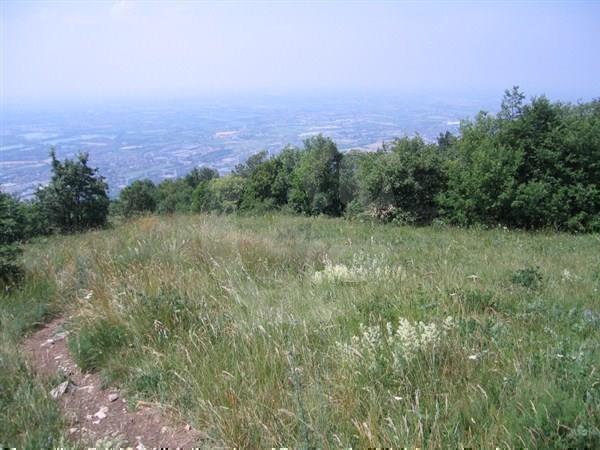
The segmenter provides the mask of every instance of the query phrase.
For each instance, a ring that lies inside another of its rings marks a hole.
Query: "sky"
[[[489,2],[297,1],[293,2],[107,1],[0,1],[0,102],[5,104],[129,98],[182,98],[201,95],[234,95],[238,93],[284,93],[378,92],[384,94],[445,93],[498,93],[517,84],[529,95],[545,94],[570,100],[600,97],[600,1],[576,2]]]

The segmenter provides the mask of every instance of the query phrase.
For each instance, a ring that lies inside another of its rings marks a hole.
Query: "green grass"
[[[209,437],[209,444],[248,447],[286,446],[336,448],[352,446],[594,448],[600,446],[600,244],[599,235],[573,235],[445,228],[413,228],[354,223],[338,219],[273,216],[258,217],[204,216],[146,217],[109,230],[68,237],[54,237],[26,248],[24,259],[28,272],[54,286],[63,308],[73,315],[71,349],[82,366],[100,372],[106,382],[123,387],[131,397],[168,404]],[[449,316],[453,325],[443,326]]]
[[[49,396],[49,392],[55,380],[42,379],[35,375],[24,357],[19,350],[19,344],[23,335],[45,322],[57,312],[59,307],[55,303],[53,284],[41,278],[30,277],[26,279],[21,290],[0,295],[0,447],[32,448],[41,448],[66,447],[64,443],[64,423],[57,405]]]

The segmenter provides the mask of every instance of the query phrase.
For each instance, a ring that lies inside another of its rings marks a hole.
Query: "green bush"
[[[527,267],[517,270],[511,277],[512,283],[530,289],[537,289],[542,286],[543,277],[540,271],[539,267]]]
[[[145,180],[137,180],[122,190],[119,196],[120,205],[122,214],[129,217],[130,216],[143,213],[151,213],[155,211],[157,206],[157,189],[153,182],[147,179]]]
[[[404,138],[395,140],[390,146],[385,146],[382,151],[373,154],[361,161],[358,180],[361,200],[365,206],[370,205],[377,210],[385,209],[390,211],[401,212],[402,217],[412,219],[407,222],[428,223],[437,216],[437,208],[436,197],[446,186],[446,175],[443,169],[444,156],[435,145],[428,145],[418,136],[414,138]],[[393,221],[396,214],[392,214],[388,221]],[[400,220],[402,224],[407,220]]]
[[[597,231],[600,221],[600,101],[575,105],[551,102],[545,97],[533,98],[529,104],[523,103],[524,95],[515,88],[511,91],[506,91],[501,110],[496,116],[480,113],[474,121],[466,121],[461,126],[461,136],[451,147],[452,156],[447,165],[448,188],[438,196],[445,215],[453,222],[461,225],[482,224],[493,225],[498,224],[529,229],[550,228],[571,231]]]

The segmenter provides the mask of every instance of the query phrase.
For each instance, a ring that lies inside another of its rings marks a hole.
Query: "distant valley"
[[[2,190],[25,198],[33,194],[38,185],[46,183],[50,178],[49,149],[54,145],[60,157],[70,157],[81,151],[89,152],[92,165],[98,167],[109,183],[112,195],[116,195],[122,188],[136,179],[149,178],[155,181],[183,175],[196,166],[207,165],[225,173],[254,153],[264,149],[274,154],[287,145],[300,145],[303,139],[319,133],[332,138],[343,152],[351,149],[376,150],[382,143],[396,137],[418,133],[426,140],[434,140],[439,133],[446,130],[457,132],[461,118],[471,117],[480,110],[495,106],[496,100],[398,99],[366,96],[359,98],[300,99],[277,97],[223,101],[205,100],[171,103],[112,104],[72,107],[63,109],[49,108],[34,110],[6,108],[1,112],[0,133],[0,186]]]

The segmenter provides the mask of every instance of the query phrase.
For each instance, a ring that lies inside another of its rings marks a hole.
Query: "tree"
[[[465,122],[461,127],[461,137],[455,146],[455,155],[446,165],[448,180],[447,188],[438,197],[438,201],[446,216],[451,222],[461,225],[472,225],[477,223],[493,225],[503,222],[511,213],[510,205],[514,197],[516,186],[516,175],[522,160],[522,152],[503,146],[494,139],[495,119],[484,113],[480,113],[474,122]]]
[[[156,187],[152,181],[148,179],[143,180],[137,180],[122,190],[119,197],[121,205],[121,211],[126,216],[130,216],[142,213],[150,213],[155,211],[157,206],[157,191]]]
[[[501,103],[501,109],[498,115],[500,119],[508,120],[512,120],[518,118],[521,114],[525,97],[524,93],[520,91],[519,86],[513,86],[511,90],[506,89],[504,93],[503,99]]]
[[[194,190],[200,183],[208,181],[215,178],[219,178],[219,173],[216,169],[209,167],[204,166],[197,169],[197,167],[191,170],[184,178],[186,183]]]
[[[474,122],[463,122],[460,139],[452,145],[451,160],[448,164],[448,189],[439,198],[447,216],[453,221],[460,224],[484,223],[491,225],[501,224],[528,229],[550,228],[574,231],[598,231],[600,227],[600,101],[576,105],[550,102],[545,96],[534,98],[527,104],[523,103],[524,96],[516,87],[511,91],[506,91],[500,112],[496,116],[480,113]]]
[[[244,190],[244,181],[243,177],[232,174],[213,179],[205,183],[199,184],[193,194],[193,210],[197,212],[208,212],[213,211],[225,213],[231,213],[238,210]]]
[[[344,210],[345,210],[348,204],[349,204],[359,196],[360,183],[359,180],[359,170],[364,160],[369,157],[369,154],[357,150],[353,150],[343,154],[341,162],[339,179],[340,201]]]
[[[247,159],[245,163],[237,164],[232,172],[233,174],[241,177],[246,178],[250,177],[254,170],[267,160],[268,156],[268,152],[264,150],[252,155]]]
[[[437,205],[436,198],[445,187],[446,183],[446,177],[443,165],[443,155],[438,146],[425,144],[421,137],[417,136],[413,138],[403,138],[394,140],[391,144],[381,151],[371,155],[363,160],[360,168],[359,183],[362,200],[365,206],[373,206],[377,210],[389,209],[395,213],[384,214],[386,218],[392,220],[396,217],[420,223],[427,223],[437,216]]]
[[[18,263],[17,259],[21,251],[19,246],[19,242],[23,237],[23,218],[20,211],[19,202],[8,194],[0,192],[0,283],[2,287],[6,287],[18,281],[22,274],[22,269]]]
[[[52,177],[48,186],[37,190],[36,195],[51,226],[61,232],[74,232],[92,228],[101,227],[106,225],[109,205],[108,187],[102,176],[98,175],[98,169],[88,167],[88,153],[80,153],[76,159],[67,159],[63,162],[58,161],[54,148],[50,153],[52,161]]]
[[[296,211],[306,214],[318,214],[339,215],[342,210],[339,193],[339,177],[342,155],[333,141],[329,138],[319,135],[305,140],[299,163],[294,171],[290,193],[290,204]]]

